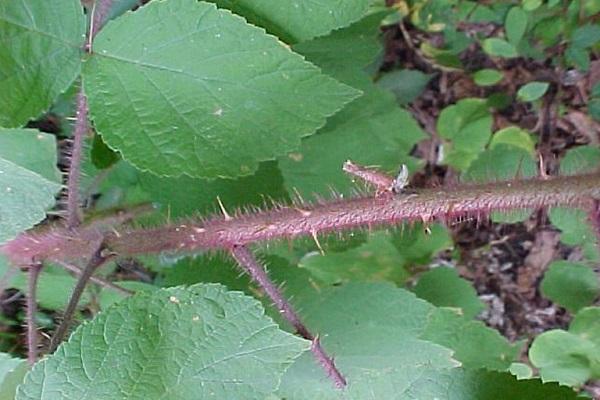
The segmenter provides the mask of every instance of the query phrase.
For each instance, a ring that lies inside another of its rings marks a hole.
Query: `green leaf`
[[[27,169],[52,182],[61,183],[62,175],[57,166],[57,156],[55,136],[31,129],[0,129],[0,158]]]
[[[551,209],[549,214],[551,223],[561,230],[561,242],[571,246],[581,246],[585,257],[591,261],[596,261],[600,260],[600,255],[598,251],[598,247],[595,233],[589,222],[587,213],[583,210],[578,209],[557,207]]]
[[[447,349],[431,342],[439,340],[451,344],[471,367],[480,363],[487,366],[507,368],[519,349],[513,348],[496,332],[475,321],[468,321],[451,311],[436,308],[403,289],[398,289],[389,284],[350,283],[341,287],[321,289],[318,296],[294,296],[295,301],[306,317],[306,323],[316,332],[320,333],[325,348],[336,357],[336,364],[348,380],[349,386],[345,393],[334,390],[331,383],[316,367],[310,354],[303,355],[285,374],[279,392],[279,397],[291,400],[309,399],[313,400],[328,399],[424,399],[435,398],[462,399],[463,397],[447,397],[446,393],[452,386],[456,391],[460,387],[468,393],[468,385],[463,386],[462,373],[456,370],[458,364],[452,360]],[[457,373],[456,379],[440,377]],[[440,323],[450,326],[440,332]]]
[[[269,0],[210,0],[222,7],[230,9],[234,12],[243,16],[252,23],[263,27],[272,33],[289,42],[302,42],[318,36],[326,35],[333,30],[345,27],[358,20],[365,15],[371,2],[370,0],[346,0],[342,2],[334,0],[323,0],[316,2],[305,2],[294,0],[280,0],[275,3]]]
[[[54,137],[31,130],[0,130],[0,244],[15,237],[19,233],[31,227],[45,218],[45,211],[55,203],[55,195],[60,188],[60,176],[56,167],[56,150]]]
[[[376,87],[369,82],[365,82],[361,89],[366,93],[329,120],[327,124],[317,135],[304,139],[300,149],[279,160],[286,187],[291,191],[296,190],[303,196],[309,197],[316,193],[329,194],[331,186],[344,195],[349,195],[356,186],[342,170],[341,165],[349,159],[364,165],[377,165],[385,171],[395,174],[402,163],[407,164],[410,170],[414,170],[417,162],[408,155],[414,145],[425,136],[423,132],[408,112],[399,108],[392,94]]]
[[[495,132],[492,137],[489,148],[492,149],[501,144],[513,146],[524,150],[533,156],[535,153],[535,143],[530,133],[516,126],[510,126]]]
[[[125,299],[129,296],[110,288],[102,288],[97,300],[101,310],[104,310],[115,304]],[[132,291],[136,293],[144,291],[147,292],[152,292],[159,289],[157,286],[139,281],[113,281],[113,283],[125,289]]]
[[[533,371],[529,365],[523,363],[517,362],[513,362],[510,367],[509,370],[516,378],[520,380],[525,379],[531,379],[533,376]]]
[[[597,170],[600,165],[600,147],[593,145],[586,145],[574,147],[568,150],[560,163],[560,175],[573,175],[593,172]]]
[[[554,261],[548,268],[544,275],[541,285],[541,290],[543,295],[559,305],[564,307],[571,312],[575,313],[585,306],[591,305],[596,298],[600,295],[600,283],[596,274],[593,269],[585,265],[564,261]]]
[[[394,93],[399,104],[404,105],[409,104],[419,97],[427,85],[434,75],[432,74],[426,74],[418,70],[400,69],[385,74],[377,81],[377,85]]]
[[[445,152],[444,162],[460,170],[465,170],[483,149],[488,142],[491,135],[492,117],[485,99],[468,98],[459,101],[454,105],[449,106],[443,109],[437,121],[437,130],[441,137],[450,141],[452,145]]]
[[[600,27],[596,24],[586,24],[575,29],[572,35],[571,40],[571,44],[576,47],[581,48],[588,48],[593,46],[600,41]]]
[[[535,338],[529,351],[529,357],[534,366],[538,368],[543,379],[547,381],[555,381],[566,385],[575,386],[580,385],[590,379],[600,378],[600,338],[599,334],[600,308],[592,307],[583,309],[574,317],[568,332],[563,330],[553,330],[545,332]]]
[[[91,155],[91,160],[95,167],[99,169],[104,169],[108,168],[113,165],[120,160],[119,154],[113,151],[105,144],[100,135],[94,135],[94,137],[90,157]]]
[[[251,206],[264,207],[272,204],[272,201],[285,201],[288,197],[283,185],[282,175],[274,162],[261,163],[254,175],[231,180],[222,179],[208,180],[185,177],[173,178],[164,178],[146,173],[139,176],[142,189],[151,195],[153,202],[159,205],[163,214],[170,218],[194,215],[200,213],[204,215],[220,213],[218,206],[217,197],[221,200],[227,210],[232,213],[244,207],[249,210]]]
[[[317,279],[327,285],[346,283],[350,281],[390,281],[402,286],[409,275],[404,268],[404,258],[390,242],[388,235],[382,232],[378,232],[370,237],[367,242],[357,247],[344,252],[329,252],[323,255],[313,252],[306,255],[300,262],[299,266],[306,269]]]
[[[496,38],[491,38],[483,40],[482,45],[483,50],[488,54],[492,56],[496,56],[506,58],[513,58],[518,56],[518,53],[514,45],[502,39]]]
[[[503,79],[503,72],[493,69],[483,69],[478,71],[473,74],[473,78],[476,84],[480,86],[491,86],[496,84]]]
[[[411,223],[400,227],[393,236],[393,243],[404,259],[406,259],[407,265],[411,267],[430,263],[431,259],[443,250],[452,249],[453,243],[448,230],[443,225],[437,224],[427,225],[428,230],[420,223]]]
[[[376,15],[364,19],[348,28],[335,32],[328,36],[299,44],[294,48],[335,78],[362,90],[364,95],[348,105],[340,112],[328,120],[326,126],[319,131],[317,135],[304,139],[299,150],[279,159],[279,163],[288,191],[296,190],[303,196],[311,196],[316,193],[329,194],[331,186],[344,195],[351,194],[354,186],[348,176],[341,170],[342,163],[349,159],[367,165],[380,165],[384,170],[396,172],[402,162],[415,168],[415,160],[408,155],[414,145],[425,136],[409,113],[399,108],[392,94],[375,86],[363,71],[364,66],[371,61],[382,47],[376,38],[380,17]],[[341,50],[332,51],[337,42],[341,44]]]
[[[22,382],[23,378],[28,370],[28,364],[25,360],[13,358],[9,355],[5,353],[0,353],[0,398],[3,399],[9,400],[14,398],[16,391],[18,385]]]
[[[351,86],[356,75],[363,76],[364,69],[373,62],[382,51],[381,41],[379,40],[380,26],[384,13],[374,13],[345,28],[334,31],[328,35],[294,45],[292,49],[306,57],[307,60],[316,64],[327,74]]]
[[[566,49],[565,54],[566,60],[572,65],[583,71],[588,71],[590,67],[590,58],[589,51],[585,49],[572,46],[570,46]]]
[[[539,82],[535,81],[526,84],[520,88],[517,93],[517,98],[521,101],[529,102],[537,100],[543,96],[547,91],[549,87],[549,83],[545,82]]]
[[[535,10],[541,6],[542,4],[542,0],[523,0],[522,3],[523,9],[527,11],[531,11]]]
[[[517,6],[511,8],[506,17],[505,24],[506,35],[508,40],[512,45],[517,46],[523,37],[526,31],[528,22],[528,13],[521,8]]]
[[[471,283],[461,278],[454,268],[439,267],[422,274],[413,290],[417,296],[428,301],[437,306],[449,307],[453,307],[461,309],[461,313],[468,319],[474,318],[477,314],[483,310],[485,306],[477,296],[477,294]]]
[[[34,1],[29,0],[0,0],[0,93],[0,126],[11,127],[21,127],[29,120],[36,117],[49,108],[58,95],[71,85],[80,72],[82,50],[85,33],[85,21],[82,8],[79,0]]]
[[[3,193],[0,197],[0,243],[6,242],[25,230],[30,228],[45,218],[47,209],[54,205],[54,196],[60,188],[59,184],[50,181],[31,171],[0,157],[0,193]]]
[[[263,30],[248,24],[241,18],[207,3],[190,0],[171,0],[164,2],[153,2],[133,13],[109,23],[96,38],[93,55],[84,67],[84,80],[95,125],[108,145],[137,167],[163,176],[230,177],[248,175],[256,170],[259,162],[288,152],[298,147],[301,137],[311,134],[324,124],[326,118],[357,96],[358,92],[329,78],[273,37],[265,34]],[[130,40],[139,35],[143,40]]]
[[[112,307],[78,329],[56,352],[38,363],[26,377],[18,392],[17,400],[66,399],[86,398],[103,399],[125,398],[130,399],[194,399],[211,397],[226,399],[263,399],[277,388],[280,377],[297,356],[309,348],[306,341],[279,330],[272,320],[264,316],[264,311],[259,302],[238,292],[228,292],[220,285],[197,285],[187,288],[179,287],[138,294]]]

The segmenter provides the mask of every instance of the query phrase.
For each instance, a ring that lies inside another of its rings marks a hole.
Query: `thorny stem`
[[[67,182],[67,228],[72,229],[76,227],[80,224],[79,195],[79,181],[81,169],[81,163],[83,147],[83,143],[88,129],[88,111],[87,100],[82,86],[77,96],[77,102],[76,119],[73,137]]]
[[[328,232],[381,225],[392,225],[405,221],[428,221],[436,220],[451,221],[455,218],[467,216],[482,217],[491,211],[541,207],[562,206],[589,208],[593,199],[600,199],[600,173],[583,175],[456,186],[452,188],[422,189],[406,194],[396,194],[389,192],[384,195],[367,197],[334,200],[311,205],[280,206],[273,209],[255,213],[239,214],[229,219],[221,217],[149,229],[114,228],[110,229],[96,225],[83,226],[71,232],[61,227],[56,227],[25,233],[0,248],[0,252],[6,254],[14,265],[27,265],[33,260],[75,262],[85,259],[95,251],[94,244],[103,241],[107,249],[121,257],[134,257],[141,254],[168,252],[193,252],[215,249],[228,249],[257,242]]]
[[[36,295],[38,278],[43,265],[38,262],[32,262],[28,268],[28,294],[26,300],[26,315],[27,335],[28,357],[28,362],[32,365],[37,361],[37,325],[35,320],[37,311]]]
[[[264,267],[260,265],[249,249],[245,246],[235,246],[229,251],[240,266],[265,292],[272,301],[283,316],[294,328],[300,336],[312,342],[311,349],[316,359],[333,381],[336,387],[341,388],[346,387],[346,381],[337,368],[332,358],[327,355],[321,345],[318,337],[314,336],[302,322],[292,306],[269,277]]]
[[[93,254],[91,258],[83,270],[74,288],[68,304],[63,315],[63,320],[54,333],[49,346],[49,351],[50,353],[54,351],[62,341],[69,328],[81,297],[90,278],[98,267],[105,263],[109,257],[103,254],[106,252],[102,244]]]

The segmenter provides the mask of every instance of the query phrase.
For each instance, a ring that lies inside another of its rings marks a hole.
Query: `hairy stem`
[[[255,257],[246,246],[234,246],[230,251],[234,258],[243,270],[264,290],[267,295],[273,302],[282,315],[294,328],[300,336],[312,342],[311,349],[316,359],[326,372],[328,376],[332,379],[335,386],[341,388],[346,387],[346,381],[335,365],[333,359],[326,354],[320,343],[319,339],[312,334],[302,322],[290,303],[285,298],[281,292],[269,277],[263,266],[259,264]]]
[[[81,163],[84,139],[88,129],[88,110],[87,101],[82,87],[77,95],[77,102],[76,119],[73,137],[67,182],[67,219],[66,224],[69,229],[75,228],[80,224],[79,195],[79,181],[81,170]]]
[[[49,348],[50,353],[54,351],[62,341],[69,328],[81,297],[88,282],[96,269],[107,261],[108,257],[104,256],[103,253],[105,250],[103,246],[100,246],[93,254],[91,258],[83,270],[74,288],[68,304],[63,315],[63,320],[56,330],[51,340]]]
[[[111,5],[112,7],[113,0],[96,0],[94,4],[89,37],[90,43],[90,51],[91,49],[91,42],[93,39],[103,26],[110,11]]]
[[[28,266],[28,291],[26,299],[26,314],[27,336],[28,362],[33,365],[37,360],[38,341],[36,320],[37,306],[36,300],[37,284],[40,272],[42,268],[42,264],[38,262],[34,262]]]
[[[552,206],[590,207],[593,199],[600,199],[600,173],[584,175],[500,182],[484,184],[464,185],[448,188],[415,190],[409,194],[390,192],[377,196],[337,200],[310,205],[283,206],[267,211],[237,215],[229,219],[221,217],[204,221],[190,222],[149,229],[112,229],[96,224],[92,224],[70,231],[60,227],[47,228],[40,231],[27,232],[0,247],[0,252],[6,254],[14,265],[27,265],[33,260],[43,260],[73,262],[83,260],[95,251],[94,244],[103,241],[107,249],[121,257],[132,257],[142,254],[165,252],[191,252],[215,249],[229,249],[236,246],[282,238],[292,238],[303,235],[313,236],[319,233],[382,225],[392,225],[404,221],[452,220],[464,216],[484,216],[491,211]]]

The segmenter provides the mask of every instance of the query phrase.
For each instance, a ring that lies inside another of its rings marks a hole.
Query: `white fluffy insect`
[[[392,188],[393,192],[397,193],[401,193],[408,184],[409,180],[409,172],[407,166],[404,164],[402,164],[397,176],[394,180],[392,186]]]

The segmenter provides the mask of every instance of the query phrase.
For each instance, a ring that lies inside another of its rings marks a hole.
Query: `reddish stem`
[[[591,199],[600,199],[600,174],[585,175],[502,182],[433,189],[416,190],[410,194],[388,194],[377,196],[338,200],[303,207],[293,206],[242,215],[229,219],[219,217],[210,220],[173,225],[150,229],[114,229],[95,224],[69,231],[61,227],[55,227],[24,233],[1,247],[0,252],[6,254],[14,265],[27,265],[33,260],[44,260],[72,262],[84,260],[95,251],[94,244],[103,240],[107,249],[121,257],[131,257],[143,254],[165,252],[192,252],[213,249],[229,249],[235,246],[281,238],[291,238],[303,235],[311,236],[318,233],[344,230],[364,226],[390,225],[405,221],[429,221],[434,219],[451,220],[456,217],[485,215],[491,211],[552,206],[590,207]]]
[[[96,0],[92,9],[93,13],[91,20],[90,27],[91,31],[89,32],[88,39],[88,43],[85,49],[89,52],[93,51],[92,50],[92,46],[93,40],[97,34],[104,25],[108,16],[111,7],[113,2],[112,0]]]
[[[261,287],[272,301],[283,316],[296,330],[299,335],[312,342],[311,349],[315,358],[333,381],[336,387],[341,388],[346,387],[346,381],[337,368],[332,358],[327,355],[322,347],[318,338],[314,336],[302,322],[290,303],[285,298],[281,292],[269,277],[263,266],[259,264],[254,256],[246,246],[235,246],[230,250],[232,255],[243,270],[247,272],[252,279]]]
[[[76,227],[80,224],[79,203],[79,181],[81,170],[81,163],[84,139],[88,129],[88,110],[87,101],[82,87],[77,96],[77,102],[76,119],[73,137],[67,184],[67,228],[72,229]]]
[[[26,301],[26,314],[27,336],[28,358],[28,362],[33,365],[37,360],[38,343],[36,318],[37,308],[36,298],[37,284],[40,272],[42,268],[42,264],[38,262],[34,262],[28,266],[28,291]]]
[[[104,248],[99,246],[86,265],[78,279],[74,288],[68,304],[63,315],[63,320],[56,330],[50,342],[49,353],[54,351],[62,341],[69,328],[81,297],[89,280],[98,267],[105,263],[109,257],[103,255]]]

